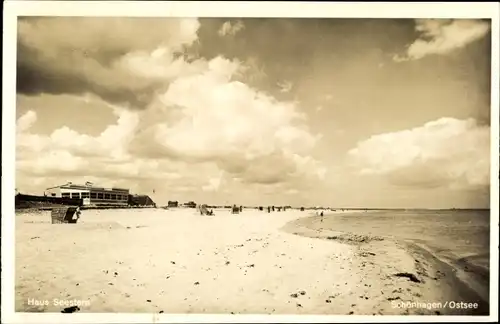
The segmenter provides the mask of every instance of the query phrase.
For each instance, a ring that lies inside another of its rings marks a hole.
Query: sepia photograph
[[[103,323],[98,314],[152,314],[155,322],[169,315],[227,315],[229,322],[245,315],[274,316],[343,316],[342,320],[385,321],[388,314],[424,322],[459,315],[470,321],[498,318],[498,81],[491,73],[498,64],[498,43],[498,16],[457,15],[373,16],[365,11],[357,16],[328,15],[318,3],[316,16],[285,15],[287,4],[281,3],[282,16],[248,15],[243,7],[217,16],[199,11],[177,13],[164,2],[165,11],[123,14],[97,10],[104,4],[90,4],[83,14],[67,3],[68,14],[19,14],[12,18],[12,54],[4,90],[13,101],[3,104],[4,120],[8,109],[12,151],[2,153],[2,174],[11,173],[12,187],[2,180],[2,202],[13,208],[2,210],[2,265],[14,260],[8,279],[12,283],[12,313],[39,316],[56,313],[61,323],[86,314]],[[134,3],[137,10],[151,5]]]

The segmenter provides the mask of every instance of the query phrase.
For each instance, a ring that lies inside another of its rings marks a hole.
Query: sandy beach
[[[295,225],[292,221],[310,216],[310,212],[290,211],[270,213],[247,209],[238,215],[233,215],[227,210],[215,210],[215,216],[201,216],[193,209],[136,209],[132,210],[84,210],[78,224],[50,224],[50,212],[23,213],[16,215],[16,312],[60,312],[64,307],[54,304],[53,299],[87,301],[80,308],[80,312],[142,312],[167,313],[258,314],[352,314],[358,315],[423,314],[484,314],[486,305],[482,304],[475,310],[436,306],[429,308],[405,306],[405,302],[433,303],[458,302],[477,302],[466,288],[460,286],[445,266],[422,251],[410,253],[407,248],[392,241],[360,236],[336,236],[331,233],[319,234]],[[47,305],[34,305],[34,301],[48,301]]]

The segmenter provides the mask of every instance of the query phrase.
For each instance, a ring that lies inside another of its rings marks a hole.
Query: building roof
[[[94,189],[108,191],[116,191],[129,192],[129,189],[119,188],[112,188],[96,187],[92,185],[86,184],[74,184],[70,182],[67,183],[62,185],[48,188],[46,190],[58,188],[73,189]]]

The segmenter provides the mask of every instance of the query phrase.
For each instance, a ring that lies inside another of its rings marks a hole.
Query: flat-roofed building
[[[105,205],[114,206],[127,206],[129,198],[129,189],[117,188],[109,188],[97,187],[88,182],[83,185],[70,183],[54,187],[48,188],[44,191],[46,196],[78,199],[82,199],[84,205],[88,205],[101,206]]]

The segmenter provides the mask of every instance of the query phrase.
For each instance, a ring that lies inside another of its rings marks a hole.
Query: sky
[[[489,20],[424,19],[256,18],[146,18],[26,17],[18,19],[16,117],[16,189],[23,193],[40,194],[47,188],[69,182],[130,188],[131,192],[150,195],[159,205],[174,200],[213,204],[274,205],[386,208],[488,208],[490,173],[490,71],[491,34]]]

